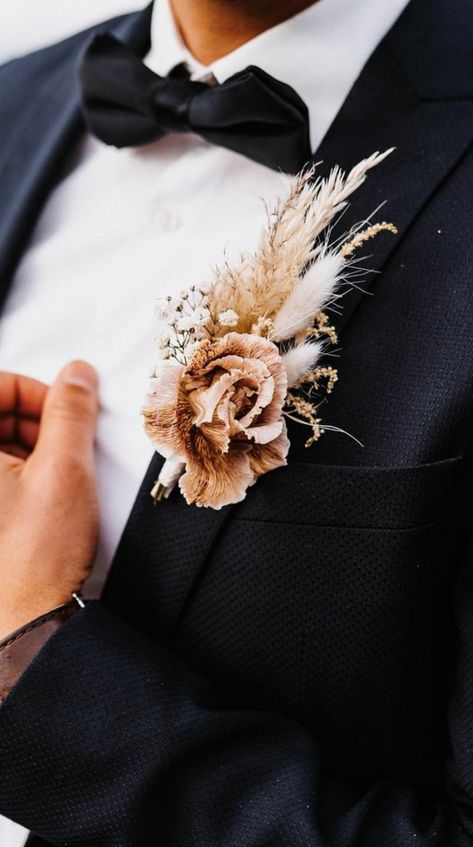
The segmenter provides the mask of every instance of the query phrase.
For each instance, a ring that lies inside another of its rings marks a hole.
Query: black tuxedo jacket
[[[396,145],[396,152],[370,176],[342,221],[344,229],[388,199],[381,216],[398,224],[399,237],[378,236],[367,264],[383,274],[371,277],[370,294],[349,294],[339,326],[341,338],[340,381],[325,411],[325,420],[359,437],[364,447],[341,435],[328,434],[310,450],[303,449],[304,428],[293,427],[289,466],[263,477],[239,506],[215,512],[188,507],[178,494],[156,509],[148,495],[160,461],[153,462],[123,536],[102,603],[93,603],[55,634],[0,709],[0,811],[39,834],[33,843],[82,847],[362,847],[466,847],[473,844],[473,563],[471,454],[473,443],[473,8],[471,0],[413,0],[360,75],[315,158],[348,167],[374,150]],[[91,31],[2,67],[0,71],[0,278],[4,295],[45,200],[62,173],[82,131],[75,71]],[[140,51],[146,50],[149,11],[104,25]]]

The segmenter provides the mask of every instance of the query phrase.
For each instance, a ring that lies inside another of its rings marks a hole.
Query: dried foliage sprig
[[[363,184],[370,169],[381,163],[390,151],[376,153],[356,165],[347,175],[336,166],[325,179],[317,177],[315,164],[292,180],[286,196],[278,198],[272,210],[267,209],[267,225],[253,254],[243,254],[234,266],[227,261],[214,269],[212,282],[183,291],[178,298],[167,298],[157,306],[159,359],[143,411],[147,435],[166,461],[152,494],[155,499],[167,497],[177,481],[188,503],[215,508],[242,500],[248,487],[262,474],[285,463],[289,446],[285,419],[295,420],[313,429],[306,446],[313,444],[329,426],[322,426],[319,410],[323,398],[332,391],[338,377],[335,369],[318,363],[328,347],[338,341],[325,310],[339,307],[344,290],[357,272],[354,251],[381,232],[397,233],[395,226],[387,222],[352,228],[341,242],[330,244],[329,227],[345,208],[352,193]]]

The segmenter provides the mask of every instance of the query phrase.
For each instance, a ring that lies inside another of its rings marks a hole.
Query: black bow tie
[[[131,146],[149,143],[170,132],[193,132],[212,143],[240,153],[269,167],[294,174],[303,167],[311,157],[308,111],[304,102],[291,87],[273,78],[257,67],[251,66],[229,78],[225,83],[211,87],[203,83],[179,78],[163,78],[153,72],[132,52],[111,36],[102,34],[95,36],[85,53],[80,70],[80,78],[83,95],[83,109],[89,128],[100,140],[117,147]]]

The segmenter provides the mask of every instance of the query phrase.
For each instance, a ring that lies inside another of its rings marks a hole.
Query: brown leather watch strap
[[[76,594],[71,602],[55,609],[22,627],[0,642],[0,704],[4,701],[14,686],[28,666],[57,629],[84,605]]]

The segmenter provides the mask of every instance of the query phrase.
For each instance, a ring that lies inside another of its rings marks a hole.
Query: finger
[[[7,417],[31,418],[38,420],[41,416],[43,405],[48,389],[44,383],[34,379],[16,374],[0,371],[0,418]]]
[[[0,442],[0,453],[15,457],[19,459],[25,460],[30,456],[31,450],[14,443],[10,442]]]
[[[3,446],[0,446],[0,473],[2,476],[13,469],[15,470],[19,470],[23,469],[25,463],[24,460],[26,457],[17,454],[21,453],[21,448],[19,448],[15,445],[4,445],[7,449],[3,450]]]
[[[0,441],[7,441],[14,440],[17,424],[17,419],[12,415],[8,415],[10,416],[0,417]]]
[[[35,447],[39,434],[40,424],[38,420],[20,419],[18,423],[17,432],[17,438],[20,444],[31,450]]]
[[[43,409],[37,445],[35,452],[37,456],[52,455],[66,462],[70,457],[92,462],[98,407],[98,379],[95,370],[86,362],[76,361],[70,363],[61,371],[48,392]]]
[[[0,443],[7,442],[17,443],[22,445],[31,449],[34,447],[37,440],[39,429],[39,423],[36,419],[20,418],[10,415],[11,416],[0,417]]]

